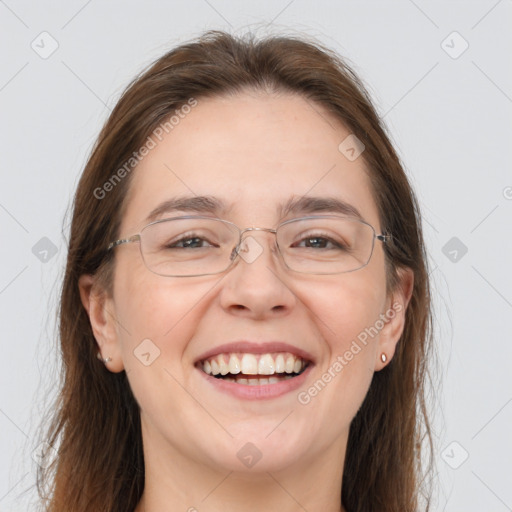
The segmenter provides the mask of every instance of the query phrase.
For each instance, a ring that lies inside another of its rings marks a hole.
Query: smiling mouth
[[[198,366],[204,373],[218,379],[243,385],[260,385],[273,384],[296,377],[308,367],[310,363],[299,356],[288,352],[280,352],[276,353],[255,354],[247,353],[222,353],[199,362]]]

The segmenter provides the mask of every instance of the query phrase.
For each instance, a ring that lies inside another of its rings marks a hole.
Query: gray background
[[[363,78],[390,130],[420,200],[434,288],[441,384],[434,383],[440,402],[434,423],[438,484],[435,511],[512,511],[512,442],[510,437],[512,417],[511,335],[512,302],[511,239],[512,197],[511,149],[512,73],[510,69],[512,4],[511,0],[451,1],[402,0],[388,1],[199,0],[170,2],[72,1],[38,2],[0,1],[0,48],[2,59],[0,74],[1,149],[0,225],[1,243],[0,288],[1,333],[0,384],[0,512],[33,510],[33,485],[40,441],[36,426],[58,380],[59,367],[55,337],[57,295],[66,255],[66,213],[79,175],[99,129],[122,90],[136,73],[166,50],[208,28],[223,28],[239,34],[247,30],[301,32],[311,35],[343,54]]]

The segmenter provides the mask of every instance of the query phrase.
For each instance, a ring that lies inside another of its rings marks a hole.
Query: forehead
[[[372,193],[367,168],[362,156],[351,162],[339,149],[339,145],[351,134],[344,126],[320,106],[297,95],[248,92],[234,96],[197,99],[197,105],[174,119],[173,127],[157,137],[152,134],[153,146],[134,170],[123,222],[123,229],[139,230],[147,223],[149,215],[161,204],[173,198],[201,196],[218,198],[225,207],[222,211],[224,218],[245,225],[273,226],[278,222],[287,204],[294,199],[311,196],[319,198],[334,198],[354,206],[366,221],[378,228],[378,216]]]

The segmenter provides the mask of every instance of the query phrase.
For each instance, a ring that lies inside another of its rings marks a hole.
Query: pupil
[[[319,237],[315,238],[311,238],[307,239],[307,241],[306,245],[310,247],[312,246],[317,247],[325,248],[326,244],[326,240],[322,238],[317,238]]]
[[[200,247],[202,242],[201,238],[195,237],[194,238],[190,238],[184,241],[183,243],[184,247]]]

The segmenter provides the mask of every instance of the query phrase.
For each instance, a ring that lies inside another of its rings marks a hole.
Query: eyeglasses
[[[377,234],[370,224],[355,218],[331,215],[296,218],[283,222],[276,229],[252,227],[241,230],[237,225],[225,220],[203,216],[184,216],[154,221],[143,228],[139,234],[109,243],[108,250],[123,244],[138,241],[143,261],[148,269],[158,275],[170,277],[188,277],[218,274],[227,270],[235,263],[237,256],[241,256],[246,262],[251,263],[263,252],[263,247],[252,237],[242,237],[248,231],[261,231],[276,234],[276,246],[284,264],[291,271],[309,274],[336,274],[354,271],[367,265],[373,252],[375,239],[385,243],[391,235]]]

